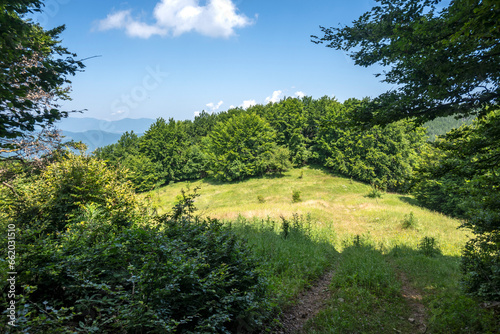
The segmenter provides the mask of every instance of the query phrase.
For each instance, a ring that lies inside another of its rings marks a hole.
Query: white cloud
[[[146,39],[154,35],[158,35],[162,36],[168,34],[176,36],[189,32],[196,32],[203,35],[213,37],[222,37],[227,38],[235,34],[235,29],[246,27],[255,22],[243,14],[238,14],[238,10],[231,0],[208,0],[204,6],[199,5],[200,0],[162,0],[154,7],[153,16],[156,22],[153,24],[148,24],[133,18],[130,10],[120,11],[109,15],[104,19],[98,22],[97,29],[103,31],[113,29],[124,29],[129,36],[144,38]]]
[[[295,93],[295,96],[301,99],[306,96],[305,93],[301,92],[303,91],[299,91]]]
[[[120,11],[113,14],[108,14],[108,16],[103,20],[99,21],[97,29],[101,30],[105,30],[122,28],[126,27],[127,22],[130,20],[130,12],[131,11],[128,10],[124,11]]]
[[[257,104],[258,103],[254,100],[245,100],[241,106],[244,109],[248,109],[248,108],[253,106]]]
[[[211,102],[205,105],[207,106],[207,107],[211,109],[212,113],[213,112],[219,109],[220,107],[223,103],[223,101],[219,101],[219,103],[215,104],[212,102]]]
[[[112,116],[119,115],[126,113],[127,112],[123,110],[119,110],[111,114]]]
[[[194,114],[195,118],[196,117],[200,115],[200,112],[199,111],[195,111]]]
[[[276,90],[278,91],[274,91],[271,97],[268,97],[265,99],[266,103],[276,103],[280,101],[281,99],[282,91],[280,90]]]
[[[154,35],[165,35],[167,32],[167,30],[158,26],[149,25],[135,20],[133,18],[130,10],[123,10],[125,11],[120,11],[113,14],[109,14],[106,19],[99,21],[97,25],[97,29],[102,31],[106,30],[115,29],[124,29],[127,35],[133,37],[148,38]]]

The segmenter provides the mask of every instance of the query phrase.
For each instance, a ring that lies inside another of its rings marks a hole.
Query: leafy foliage
[[[421,240],[418,246],[422,254],[428,257],[433,257],[439,255],[441,255],[441,252],[438,246],[438,244],[437,240],[433,237],[424,236]]]
[[[343,104],[338,103],[325,111],[323,122],[317,137],[316,149],[325,166],[331,168],[334,172],[366,182],[381,188],[403,191],[407,191],[409,187],[409,180],[418,161],[418,151],[425,141],[424,130],[420,128],[414,129],[414,125],[408,121],[402,121],[382,127],[376,126],[364,131],[352,126],[350,121],[354,113],[353,109],[367,101],[348,100]]]
[[[202,113],[192,122],[160,119],[140,138],[133,134],[125,134],[118,143],[97,150],[96,155],[113,166],[128,168],[132,173],[128,176],[138,191],[148,190],[157,185],[167,184],[172,181],[198,179],[209,175],[219,180],[232,181],[267,174],[281,174],[292,167],[314,162],[323,164],[334,171],[362,181],[373,183],[382,188],[407,191],[409,184],[408,180],[417,161],[418,151],[424,142],[424,130],[420,128],[414,129],[413,123],[402,121],[396,125],[366,129],[353,128],[350,120],[358,106],[369,101],[348,100],[343,104],[325,96],[318,100],[305,97],[301,99],[288,98],[279,102],[253,106],[247,110],[238,108],[215,114]]]
[[[95,151],[94,155],[98,158],[105,161],[110,166],[117,168],[123,168],[128,169],[127,179],[131,181],[136,191],[141,192],[150,190],[160,183],[160,172],[162,168],[161,163],[152,161],[145,153],[140,151],[140,138],[133,132],[125,132],[118,141],[117,143],[100,148]]]
[[[288,161],[287,151],[280,151],[275,142],[276,133],[270,126],[270,125],[257,115],[249,113],[243,113],[227,119],[227,121],[218,123],[210,134],[206,148],[209,159],[209,172],[217,179],[230,181],[235,180],[240,180],[246,177],[265,174],[266,172],[275,171],[281,172],[289,165],[285,162]]]
[[[155,216],[138,201],[128,183],[123,181],[124,176],[106,168],[104,162],[87,157],[70,155],[67,159],[49,166],[32,185],[19,183],[18,197],[12,193],[1,193],[10,203],[0,225],[4,242],[8,224],[15,224],[18,231],[23,230],[16,241],[19,291],[17,310],[18,330],[23,331],[68,333],[77,331],[107,333],[123,332],[138,333],[192,332],[197,333],[230,333],[240,331],[250,331],[260,326],[273,307],[267,297],[267,284],[257,269],[257,263],[243,241],[216,220],[201,220],[193,217],[192,196],[185,194],[172,215]],[[5,298],[7,289],[6,261],[0,262],[2,283],[0,287]],[[4,248],[0,255],[4,259],[7,254]],[[22,209],[16,213],[13,204]],[[2,298],[2,308],[7,299]]]
[[[500,47],[500,4],[494,0],[455,0],[438,12],[439,0],[377,0],[381,4],[364,14],[350,26],[341,28],[320,28],[324,34],[323,38],[313,37],[314,41],[335,49],[354,50],[351,56],[358,65],[369,66],[377,63],[390,68],[382,81],[397,85],[397,89],[384,93],[372,101],[358,107],[358,112],[353,115],[360,124],[387,124],[402,119],[413,119],[421,124],[439,117],[454,115],[460,117],[479,116],[474,126],[465,126],[452,132],[436,143],[437,150],[429,150],[415,189],[418,198],[429,207],[467,218],[463,226],[471,229],[475,235],[469,242],[464,252],[463,263],[465,286],[468,292],[487,299],[498,299],[500,282],[498,272],[500,249],[499,228],[500,224],[499,169],[499,117],[497,111],[500,93],[499,77]]]
[[[292,201],[293,203],[297,203],[302,201],[301,196],[301,191],[297,190],[293,190],[292,193]]]
[[[469,297],[465,296],[456,296],[442,295],[440,298],[433,301],[431,309],[431,316],[429,322],[429,326],[433,333],[493,333],[497,330],[498,326],[495,322],[495,314],[491,311],[477,306],[477,302]]]
[[[30,180],[17,180],[17,189],[15,194],[10,194],[3,203],[3,209],[11,216],[18,229],[29,228],[43,234],[62,232],[78,211],[87,205],[95,204],[101,208],[113,225],[128,226],[139,216],[138,207],[134,198],[134,194],[121,171],[110,171],[103,162],[85,156],[68,153],[68,157],[52,164],[43,171],[40,176]]]
[[[465,116],[475,114],[478,107],[492,106],[496,104],[500,95],[499,76],[500,49],[498,23],[500,19],[499,1],[492,0],[480,1],[455,0],[442,10],[438,10],[439,0],[378,0],[379,5],[363,15],[350,26],[339,28],[320,28],[325,35],[321,38],[312,36],[315,43],[327,43],[327,46],[339,50],[353,50],[351,56],[357,65],[366,66],[380,64],[390,68],[385,74],[383,81],[399,87],[381,95],[365,107],[357,117],[361,122],[376,123],[390,123],[395,120],[416,116],[421,123],[438,117],[456,114]]]
[[[454,116],[450,116],[446,117],[440,117],[433,120],[422,125],[426,128],[429,139],[432,142],[436,140],[438,136],[442,136],[454,129],[458,128],[463,125],[470,125],[473,120],[471,117],[465,118],[458,118],[458,119]]]
[[[402,227],[405,229],[417,229],[418,227],[418,220],[415,216],[413,212],[410,212],[407,216],[406,214],[402,223]]]
[[[277,135],[276,144],[287,147],[290,151],[290,156],[293,164],[297,166],[302,166],[308,161],[310,154],[308,147],[309,142],[304,135],[305,130],[307,126],[307,112],[304,105],[301,100],[294,98],[288,98],[276,103],[269,104],[266,106],[256,106],[250,109],[251,112],[255,112],[268,121],[272,128],[276,130]]]
[[[128,179],[134,184],[136,191],[141,192],[150,190],[157,186],[167,184],[172,181],[197,179],[204,175],[206,158],[199,145],[200,138],[196,136],[192,137],[190,133],[194,125],[188,121],[181,122],[170,119],[168,123],[161,118],[148,129],[144,136],[140,137],[133,133],[125,132],[117,143],[100,148],[95,151],[95,156],[105,161],[111,166],[118,168],[125,168],[129,170]]]
[[[500,205],[499,189],[500,185],[500,172],[499,168],[500,148],[499,144],[500,114],[499,110],[490,110],[486,116],[474,121],[472,125],[467,125],[452,131],[442,138],[437,140],[434,149],[426,156],[427,163],[423,165],[419,172],[414,189],[417,199],[427,207],[461,217],[466,219],[462,226],[471,229],[475,237],[469,241],[464,251],[462,265],[466,290],[487,299],[497,299],[500,292],[496,287],[500,285],[500,278],[498,274],[500,258],[500,213],[498,209]]]
[[[141,139],[140,144],[140,151],[145,153],[151,160],[152,162],[161,164],[160,176],[165,183],[181,179],[183,174],[182,170],[185,163],[188,159],[189,136],[188,136],[186,123],[171,119],[167,122],[160,117],[148,130]]]
[[[3,140],[20,136],[27,131],[34,131],[37,125],[43,126],[51,124],[55,121],[67,116],[67,112],[58,110],[55,101],[59,99],[68,99],[68,89],[64,86],[70,83],[68,78],[84,67],[83,63],[74,59],[75,55],[60,45],[59,35],[63,32],[64,26],[57,27],[51,30],[46,30],[26,18],[27,14],[42,10],[42,1],[36,0],[23,1],[15,0],[0,4],[0,133],[0,148],[8,150],[12,147]]]

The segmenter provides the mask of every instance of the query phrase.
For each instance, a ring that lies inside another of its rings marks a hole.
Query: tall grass
[[[307,287],[335,263],[338,253],[330,241],[312,232],[310,218],[296,215],[289,220],[285,218],[278,220],[269,218],[265,219],[249,219],[239,216],[236,220],[228,222],[236,233],[245,239],[261,263],[261,267],[270,282],[272,287],[270,294],[276,297],[279,305],[284,306],[291,302],[294,296]]]
[[[408,321],[411,316],[411,306],[402,296],[399,274],[404,274],[410,285],[421,293],[429,330],[435,333],[445,332],[443,327],[457,328],[452,322],[459,318],[466,333],[488,333],[495,323],[490,312],[479,308],[477,303],[462,294],[459,284],[460,276],[459,264],[461,252],[467,238],[466,231],[456,229],[461,222],[419,207],[413,198],[406,195],[386,193],[381,197],[368,197],[372,188],[368,185],[332,175],[322,168],[305,167],[289,171],[279,178],[258,178],[236,183],[223,183],[206,180],[193,181],[190,187],[201,187],[195,204],[201,214],[223,220],[238,234],[244,237],[261,263],[262,271],[271,282],[271,294],[275,295],[277,304],[282,307],[294,302],[294,298],[327,270],[335,270],[331,288],[333,296],[324,311],[307,324],[307,333],[349,333],[354,332],[373,333],[416,332],[415,324]],[[187,183],[177,183],[148,194],[160,212],[173,206],[176,196]],[[473,308],[466,316],[460,318],[461,302]],[[300,191],[300,201],[294,201],[289,195]]]

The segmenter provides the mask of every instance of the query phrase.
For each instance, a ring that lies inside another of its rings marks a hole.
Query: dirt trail
[[[427,331],[426,320],[427,317],[425,308],[422,302],[422,296],[418,290],[411,286],[410,282],[406,276],[402,271],[398,271],[397,274],[398,278],[402,285],[401,289],[402,295],[407,301],[412,311],[412,316],[408,320],[413,323],[417,327],[418,333],[424,333]]]
[[[304,325],[308,320],[316,316],[326,305],[328,300],[332,299],[332,292],[328,289],[334,274],[334,270],[330,270],[317,280],[311,288],[301,293],[297,299],[296,304],[284,310],[281,321],[283,327],[272,332],[274,334],[296,334],[301,333]],[[425,333],[427,330],[427,317],[425,308],[422,302],[422,296],[420,292],[411,285],[404,272],[397,270],[397,276],[402,285],[401,288],[401,294],[407,301],[412,313],[409,319],[403,319],[406,321],[410,321],[417,329],[416,333]]]
[[[297,299],[297,303],[284,311],[281,319],[283,327],[280,329],[273,332],[275,334],[285,334],[300,333],[305,323],[310,319],[317,315],[319,311],[325,307],[326,303],[331,297],[331,293],[328,288],[334,275],[334,271],[330,270],[319,279],[314,284],[311,288],[301,293]]]

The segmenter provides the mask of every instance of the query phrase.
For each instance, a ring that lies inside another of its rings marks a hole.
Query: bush
[[[425,236],[426,237],[422,238],[420,242],[418,247],[421,253],[426,256],[429,257],[433,257],[441,254],[437,241],[433,237],[429,237]]]
[[[405,217],[403,221],[402,226],[405,229],[417,229],[418,225],[418,221],[415,217],[413,213],[411,211],[409,215],[405,215]]]
[[[10,211],[0,226],[2,237],[9,223],[16,223],[23,232],[16,241],[18,278],[17,330],[21,332],[54,333],[84,332],[91,333],[166,333],[170,332],[191,333],[228,333],[253,330],[261,325],[271,309],[266,292],[268,283],[259,273],[257,263],[242,240],[216,220],[201,220],[193,217],[191,202],[195,195],[184,194],[170,215],[156,217],[145,211],[133,211],[141,206],[126,182],[120,189],[119,178],[98,161],[83,157],[72,156],[66,160],[53,165],[34,184],[24,188],[22,214],[17,215]],[[4,297],[7,290],[7,261],[1,261],[0,288]],[[20,217],[29,218],[28,212],[36,213],[31,219],[21,222]],[[2,297],[0,307],[5,308],[7,299]],[[5,330],[6,322],[1,322],[0,331]],[[1,250],[2,259],[7,257],[5,250]]]
[[[16,196],[9,196],[4,203],[3,207],[9,214],[13,222],[18,229],[28,228],[32,230],[37,227],[39,233],[47,234],[63,232],[66,226],[74,217],[77,212],[87,205],[94,204],[99,206],[111,225],[130,226],[131,222],[137,220],[141,217],[141,207],[136,199],[132,186],[126,179],[126,174],[120,170],[111,170],[107,168],[105,163],[94,158],[81,155],[69,154],[66,158],[47,167],[40,176],[29,180],[18,180],[18,187]]]
[[[462,255],[461,268],[463,275],[463,281],[466,293],[471,293],[484,300],[491,301],[498,301],[500,297],[500,248],[498,240],[496,244],[491,240],[492,236],[488,234],[474,238],[468,241],[465,247]]]
[[[378,187],[374,186],[372,186],[370,192],[366,195],[367,197],[376,199],[377,198],[381,198],[383,193],[382,192]]]
[[[258,195],[257,198],[258,202],[260,203],[264,203],[266,202],[264,197],[262,195]]]
[[[294,190],[292,193],[292,199],[293,203],[297,203],[301,201],[302,200],[301,197],[301,192],[298,190]]]

